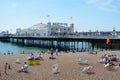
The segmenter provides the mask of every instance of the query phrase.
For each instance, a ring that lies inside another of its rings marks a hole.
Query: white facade
[[[25,29],[19,29],[19,27],[16,31],[16,35],[19,36],[31,36],[29,37],[34,36],[53,36],[57,33],[73,33],[74,31],[74,24],[71,24],[69,27],[67,23],[52,23],[54,24],[49,23],[45,24],[41,23],[39,24],[33,25],[32,27]]]
[[[3,31],[0,33],[0,37],[7,36],[12,36],[12,34],[11,34],[7,31]]]

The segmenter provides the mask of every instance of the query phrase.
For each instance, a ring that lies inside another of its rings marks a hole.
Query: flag
[[[107,38],[106,40],[106,44],[109,44],[110,42],[110,38]]]

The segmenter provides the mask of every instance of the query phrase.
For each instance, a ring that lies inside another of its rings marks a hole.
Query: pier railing
[[[12,36],[13,37],[25,37],[23,38],[27,37],[31,37],[36,38],[34,37],[47,38],[93,38],[104,39],[109,38],[116,39],[120,39],[120,37],[118,36],[113,37],[113,36],[100,35],[94,36],[89,36],[85,35],[77,36],[76,35],[72,36],[69,35],[63,36],[58,35],[60,36],[14,36],[16,35]]]
[[[120,47],[120,38],[115,37],[113,38],[114,37],[104,36],[0,36],[0,40],[6,42],[16,43],[19,44],[33,46],[37,46],[35,45],[42,47],[50,47],[48,48],[55,47],[53,48],[57,47],[61,49],[67,49],[65,48],[70,49],[66,46],[72,47],[70,46],[74,46],[74,49],[79,50],[81,49],[77,46],[82,45],[82,48],[86,48],[87,47],[83,45],[87,45],[91,44],[91,45],[94,50],[94,47],[98,47],[97,48],[101,47],[102,49],[106,48],[106,49],[108,48],[112,50],[114,48],[115,48],[119,49]],[[110,38],[110,43],[108,44],[106,44],[106,39],[109,38]],[[36,42],[37,41],[39,42]]]

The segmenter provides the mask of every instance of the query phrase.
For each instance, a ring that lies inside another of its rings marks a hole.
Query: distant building
[[[55,23],[51,24],[50,22],[46,24],[44,24],[42,23],[34,25],[32,27],[25,29],[19,29],[21,28],[16,29],[16,36],[31,36],[29,37],[34,36],[55,36],[57,34],[72,33],[74,33],[74,24],[70,24],[70,25],[69,27],[67,23]]]
[[[109,37],[112,38],[120,38],[120,31],[116,31],[114,27],[113,30],[114,31],[98,31],[92,32],[91,30],[88,32],[78,32],[78,36],[81,37],[92,37],[105,38]]]
[[[14,34],[10,34],[9,31],[3,31],[0,33],[0,37],[4,37],[2,36],[9,37],[13,35]]]

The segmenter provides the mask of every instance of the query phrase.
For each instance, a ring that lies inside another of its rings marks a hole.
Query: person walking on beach
[[[5,71],[4,72],[6,75],[7,73],[7,69],[8,63],[6,62],[4,66]]]
[[[56,54],[58,57],[58,49],[56,47]]]

